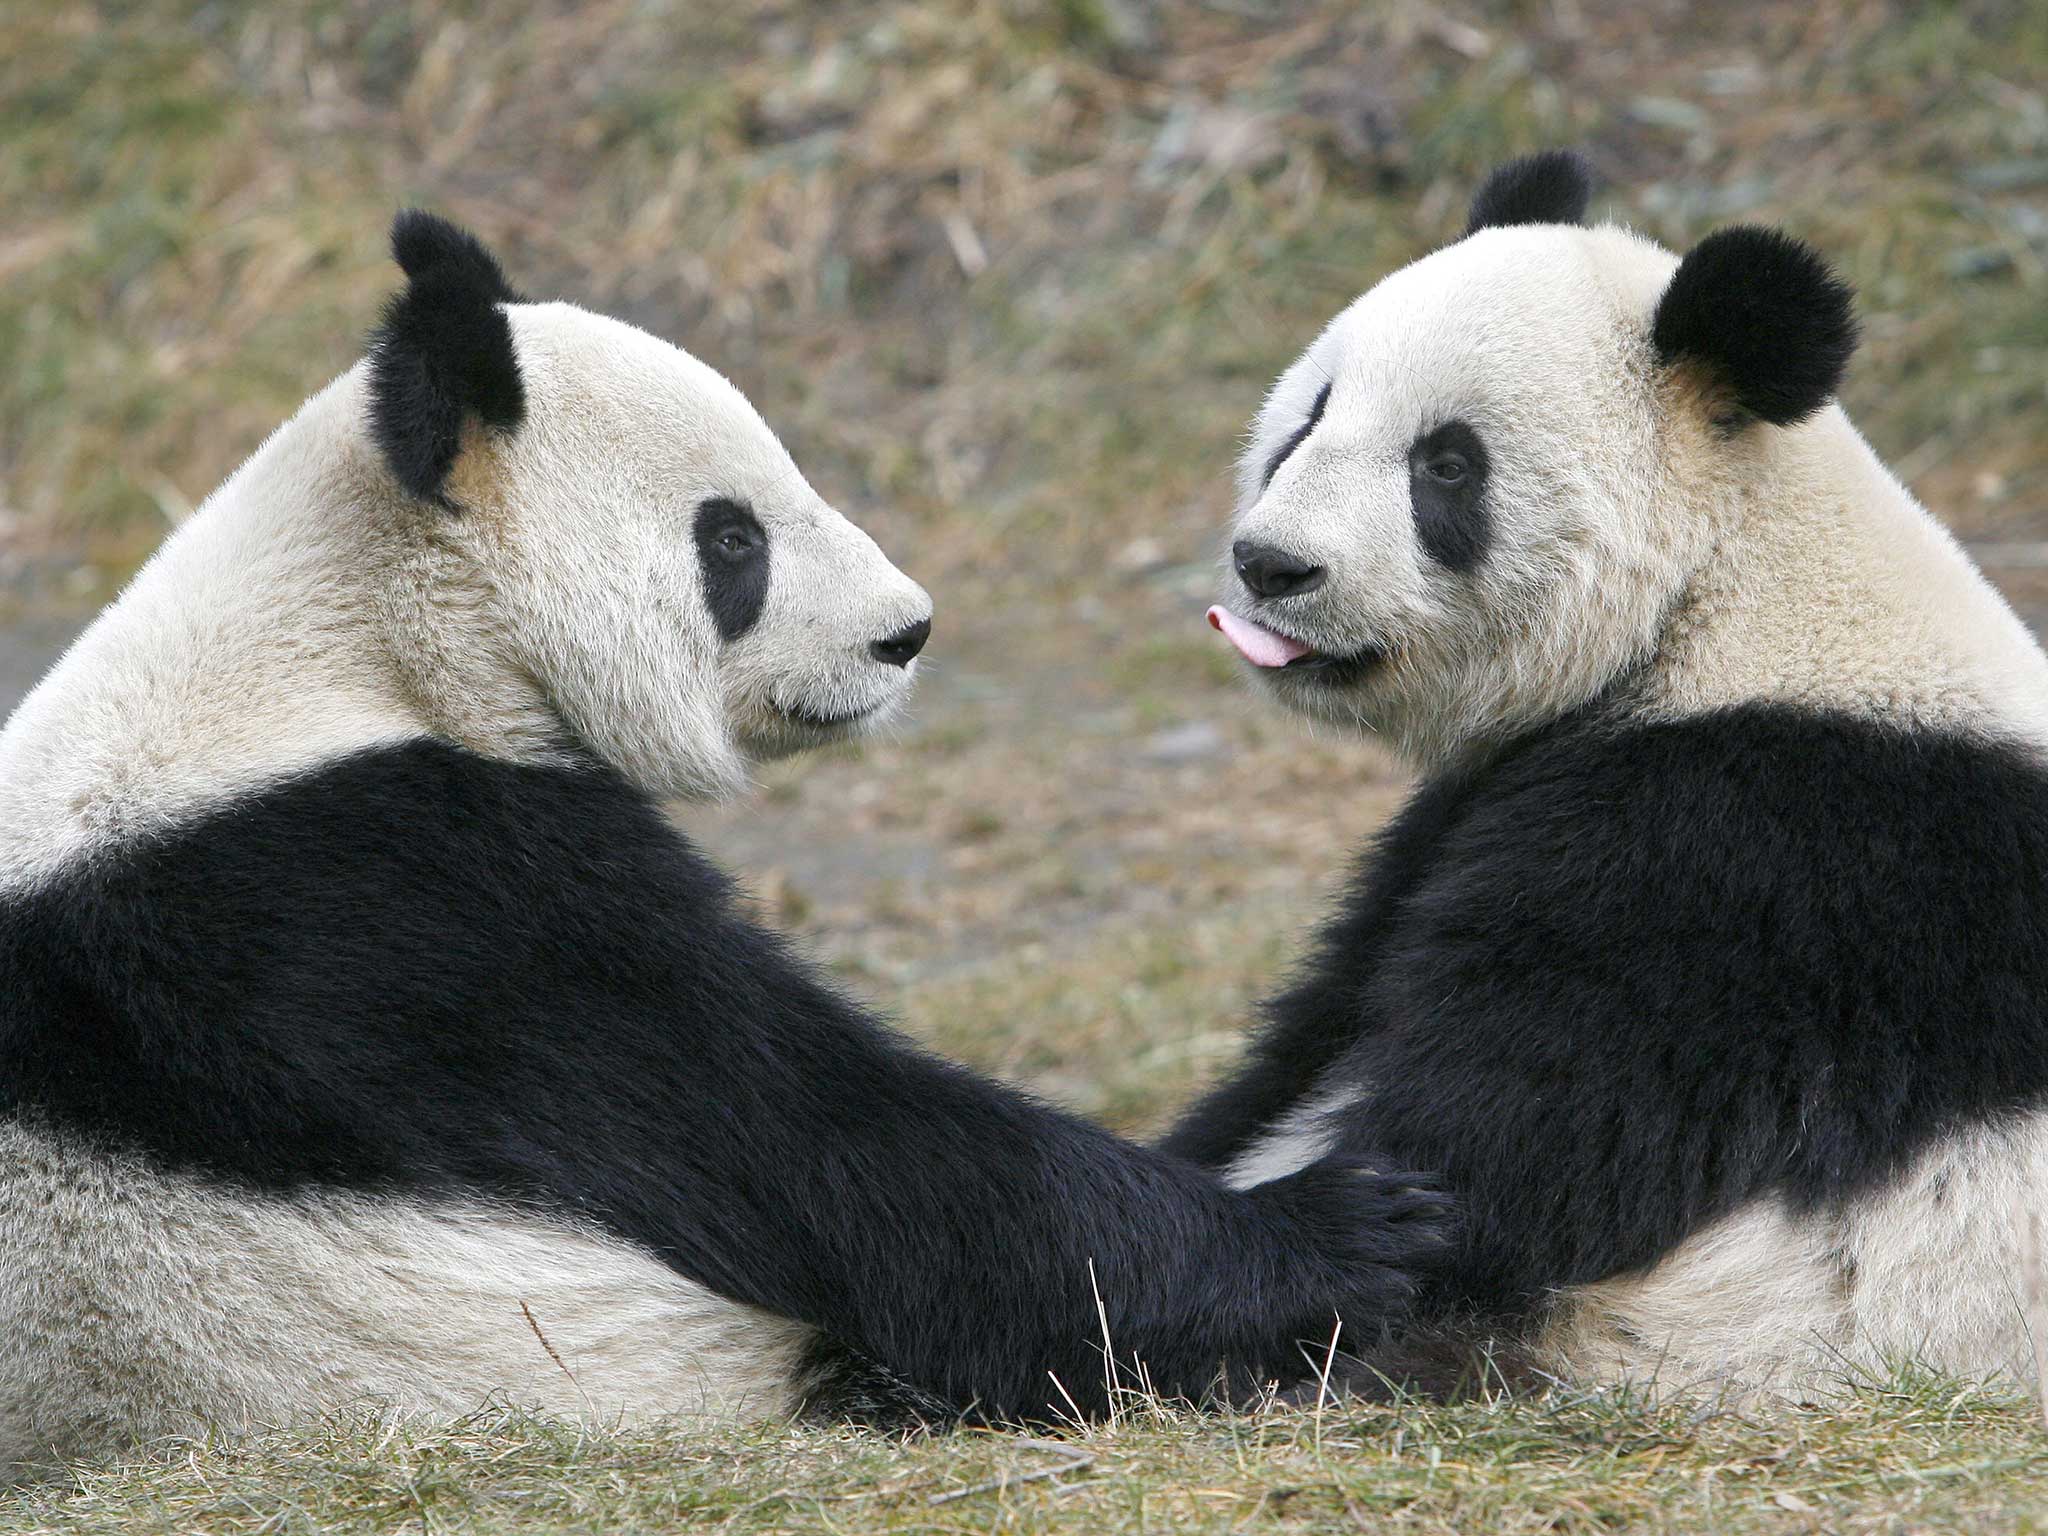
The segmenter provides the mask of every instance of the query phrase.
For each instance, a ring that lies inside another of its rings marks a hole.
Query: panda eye
[[[1468,422],[1453,418],[1422,434],[1411,444],[1408,455],[1411,506],[1416,534],[1426,555],[1453,572],[1469,570],[1483,558],[1490,540],[1491,526],[1485,493],[1489,474],[1489,456],[1484,440]]]
[[[730,642],[742,636],[757,622],[764,608],[769,584],[771,553],[769,536],[746,503],[729,497],[712,497],[699,504],[691,527],[702,581],[704,599],[721,639]]]
[[[1324,382],[1314,400],[1309,415],[1273,454],[1266,465],[1261,483],[1263,487],[1269,485],[1283,464],[1314,431],[1322,419],[1330,397],[1332,386],[1330,382]]]

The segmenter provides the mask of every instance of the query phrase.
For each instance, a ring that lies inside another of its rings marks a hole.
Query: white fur
[[[1658,635],[1656,663],[1644,675],[1640,705],[1648,712],[1679,715],[1753,699],[1824,708],[1915,726],[1969,731],[2048,746],[2048,660],[2030,633],[1951,536],[1885,468],[1837,406],[1790,432],[1758,428],[1753,442],[1689,446],[1688,455],[1722,454],[1724,477],[1712,557],[1696,560]]]
[[[1648,338],[1655,304],[1678,259],[1623,229],[1540,226],[1486,230],[1392,275],[1341,313],[1274,386],[1243,457],[1235,537],[1279,546],[1330,570],[1321,590],[1261,605],[1232,577],[1224,601],[1333,654],[1379,646],[1392,656],[1353,688],[1336,692],[1286,672],[1258,674],[1292,706],[1379,731],[1424,769],[1483,754],[1504,736],[1555,718],[1620,683],[1637,713],[1678,716],[1755,700],[1804,705],[2048,746],[2048,658],[1958,545],[1879,462],[1838,406],[1788,430],[1755,424],[1730,437],[1716,431],[1687,378],[1656,366]],[[2048,1116],[1939,1143],[1907,1178],[1827,1219],[1796,1216],[1774,1202],[1749,1206],[1694,1237],[1647,1272],[1560,1296],[1544,1346],[1554,1369],[1586,1376],[1807,1393],[1859,1366],[1910,1358],[1968,1375],[2031,1370],[2016,1296],[2018,1213],[2048,1204]],[[1454,416],[1474,425],[1489,450],[1492,545],[1469,575],[1435,567],[1413,533],[1405,450],[1416,435]],[[1245,1182],[1275,1175],[1323,1146],[1318,1099],[1285,1115],[1232,1171]],[[1263,470],[1330,382],[1323,421],[1262,488]]]
[[[0,1124],[0,1475],[171,1433],[240,1432],[346,1409],[456,1416],[494,1399],[597,1422],[671,1414],[713,1416],[787,1411],[805,1327],[719,1298],[634,1247],[566,1223],[481,1206],[417,1204],[329,1195],[266,1199],[228,1192],[16,1124]]]
[[[1233,1189],[1248,1189],[1299,1171],[1334,1150],[1348,1110],[1353,1112],[1366,1096],[1361,1088],[1347,1084],[1323,1090],[1288,1110],[1268,1131],[1233,1160],[1224,1174],[1224,1182]]]

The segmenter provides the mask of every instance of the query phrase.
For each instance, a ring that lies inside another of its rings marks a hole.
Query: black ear
[[[489,426],[510,430],[524,418],[524,392],[509,324],[498,304],[521,301],[494,258],[472,234],[432,214],[410,208],[397,214],[390,233],[393,256],[410,281],[389,300],[371,344],[371,422],[374,438],[394,476],[409,493],[425,498],[437,498],[459,451],[464,420],[472,416]]]
[[[1576,152],[1552,149],[1506,162],[1491,172],[1472,201],[1465,233],[1469,235],[1483,228],[1533,224],[1582,224],[1592,192],[1592,172],[1586,160]]]
[[[1777,425],[1790,425],[1820,410],[1835,393],[1857,341],[1852,291],[1812,248],[1778,230],[1740,225],[1709,235],[1685,256],[1658,303],[1651,336],[1660,362],[1695,364],[1747,414]]]

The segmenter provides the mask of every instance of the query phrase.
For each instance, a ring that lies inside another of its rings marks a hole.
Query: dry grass
[[[1907,475],[1969,514],[2043,499],[2044,317],[2047,18],[2027,0],[1703,7],[1670,0],[1499,4],[950,0],[874,5],[498,1],[441,10],[336,0],[250,6],[183,0],[101,7],[50,0],[0,11],[0,494],[16,549],[35,554],[83,539],[117,569],[154,541],[165,514],[198,499],[309,391],[347,363],[391,278],[380,234],[395,204],[429,202],[477,225],[534,293],[571,295],[673,334],[736,373],[828,489],[950,586],[1080,576],[1141,534],[1173,554],[1206,549],[1218,517],[1226,450],[1264,383],[1329,313],[1379,272],[1451,233],[1475,176],[1500,155],[1544,141],[1584,143],[1609,179],[1605,207],[1679,243],[1726,216],[1783,217],[1834,252],[1863,290],[1869,336],[1850,401]]]
[[[1879,450],[1969,539],[2025,613],[2048,614],[2048,8],[2034,2],[1479,0],[935,0],[876,4],[667,0],[85,4],[21,0],[0,19],[0,610],[56,625],[109,587],[311,390],[350,362],[391,279],[381,233],[394,206],[421,201],[474,224],[532,293],[578,298],[676,338],[724,368],[759,402],[819,485],[936,592],[939,624],[917,721],[863,756],[778,766],[749,805],[690,816],[786,923],[941,1047],[1131,1129],[1149,1129],[1218,1069],[1353,846],[1399,798],[1399,773],[1370,744],[1317,740],[1243,699],[1198,617],[1227,503],[1227,459],[1266,381],[1359,288],[1454,231],[1475,178],[1500,155],[1554,142],[1585,145],[1607,179],[1601,206],[1678,245],[1729,217],[1779,219],[1828,248],[1861,289],[1866,334],[1847,399]],[[0,1530],[628,1529],[833,1530],[2039,1530],[2046,1440],[2023,1405],[1908,1376],[1778,1424],[1681,1417],[1608,1401],[1132,1422],[1083,1437],[1087,1466],[1002,1488],[1054,1454],[986,1435],[906,1445],[823,1432],[577,1434],[502,1416],[435,1433],[346,1426],[98,1471],[0,1504]]]
[[[765,1427],[700,1435],[683,1426],[589,1434],[504,1413],[485,1413],[443,1430],[347,1421],[251,1444],[170,1446],[150,1461],[80,1471],[74,1480],[0,1500],[0,1530],[12,1535],[90,1531],[243,1533],[428,1531],[569,1533],[683,1529],[732,1533],[1066,1531],[1086,1533],[1289,1531],[1494,1532],[2036,1532],[2048,1528],[2048,1443],[2027,1404],[1907,1374],[1857,1390],[1838,1405],[1764,1421],[1601,1398],[1259,1413],[1206,1419],[1145,1407],[1120,1424],[1051,1441],[980,1433],[897,1442],[851,1432]]]

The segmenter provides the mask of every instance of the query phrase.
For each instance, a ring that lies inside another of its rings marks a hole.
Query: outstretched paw
[[[1321,1258],[1329,1303],[1351,1328],[1375,1332],[1404,1311],[1427,1278],[1450,1264],[1455,1248],[1459,1220],[1451,1197],[1428,1175],[1393,1171],[1356,1157],[1330,1157],[1247,1192],[1265,1204],[1290,1235],[1295,1251]]]
[[[867,1428],[896,1433],[952,1428],[966,1416],[958,1406],[903,1379],[844,1341],[821,1332],[810,1341],[798,1366],[799,1398],[797,1417],[820,1423],[852,1423]]]

